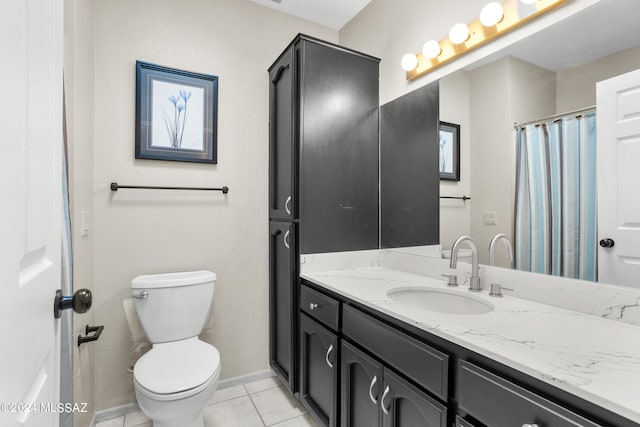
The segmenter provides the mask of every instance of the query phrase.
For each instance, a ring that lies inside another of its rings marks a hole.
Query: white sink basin
[[[464,295],[458,292],[436,288],[422,288],[400,288],[391,290],[387,294],[389,297],[400,304],[410,307],[440,313],[462,315],[476,315],[489,313],[495,309],[493,305],[479,298],[469,295]]]

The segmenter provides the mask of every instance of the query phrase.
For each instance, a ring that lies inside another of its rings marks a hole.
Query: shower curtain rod
[[[560,119],[565,117],[583,113],[590,112],[591,110],[595,111],[597,106],[593,105],[593,106],[583,108],[567,112],[546,117],[537,120],[516,124],[518,123],[514,123],[514,128],[517,129],[524,126],[532,124],[539,124],[553,120]]]

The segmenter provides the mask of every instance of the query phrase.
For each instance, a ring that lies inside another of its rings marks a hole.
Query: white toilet
[[[137,313],[145,333],[153,345],[151,350],[144,354],[135,364],[133,378],[136,397],[140,408],[153,422],[153,427],[203,427],[203,409],[215,392],[220,374],[220,355],[215,347],[198,339],[200,333],[208,321],[213,298],[216,274],[208,271],[187,272],[138,276],[130,283]]]

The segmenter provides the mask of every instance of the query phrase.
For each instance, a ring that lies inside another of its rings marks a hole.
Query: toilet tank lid
[[[139,276],[133,279],[131,283],[131,288],[134,289],[143,288],[147,289],[152,288],[163,288],[202,284],[203,283],[216,282],[216,274],[210,271],[203,270],[203,271],[182,272],[158,274],[144,275]]]

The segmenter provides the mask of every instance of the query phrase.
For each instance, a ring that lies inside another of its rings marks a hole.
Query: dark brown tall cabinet
[[[378,59],[303,35],[298,35],[269,69],[270,147],[269,173],[270,267],[270,364],[293,393],[298,393],[299,357],[299,254],[375,249],[379,246],[378,219],[378,109]]]

